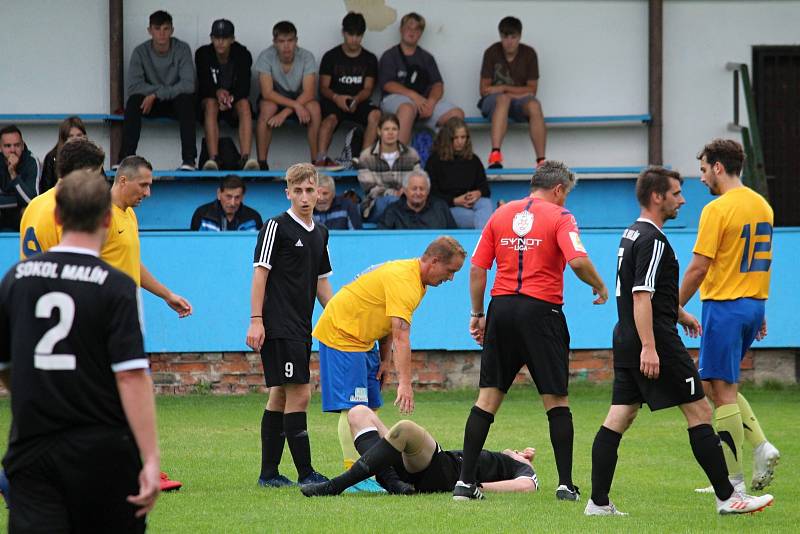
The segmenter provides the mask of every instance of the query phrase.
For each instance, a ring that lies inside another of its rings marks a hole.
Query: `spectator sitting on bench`
[[[473,228],[482,229],[493,212],[489,188],[483,164],[473,152],[470,133],[462,118],[450,118],[440,130],[435,141],[433,150],[426,164],[425,168],[431,179],[431,194],[446,201],[459,228]]]
[[[378,67],[377,57],[371,52],[363,48],[361,44],[366,28],[366,21],[360,13],[349,12],[342,21],[342,29],[343,43],[334,47],[325,53],[320,64],[320,103],[323,117],[319,134],[319,161],[330,170],[341,168],[337,163],[330,159],[327,154],[333,134],[340,123],[346,121],[356,123],[365,129],[362,146],[358,150],[363,150],[375,142],[377,134],[377,124],[381,111],[370,100],[376,82]]]
[[[137,46],[132,53],[128,75],[128,98],[125,109],[122,141],[119,160],[136,153],[140,137],[142,116],[165,117],[175,118],[179,121],[182,163],[178,170],[196,170],[195,163],[197,155],[195,125],[194,93],[195,89],[195,74],[191,51],[188,44],[172,36],[174,31],[172,17],[165,11],[157,11],[150,15],[148,29],[151,39]]]
[[[86,128],[82,120],[76,116],[71,116],[63,120],[59,128],[59,134],[57,143],[51,151],[44,157],[42,174],[39,195],[54,187],[58,179],[56,167],[58,150],[69,140],[80,138],[87,138],[87,133]]]
[[[226,19],[219,19],[213,22],[210,35],[211,43],[198,48],[195,53],[195,63],[197,74],[197,94],[203,119],[208,159],[203,165],[203,170],[219,170],[221,163],[219,159],[219,130],[218,119],[221,118],[234,127],[238,127],[241,157],[237,168],[247,170],[260,170],[257,161],[249,157],[252,144],[252,112],[249,100],[252,58],[247,48],[235,41],[234,26],[232,22]]]
[[[316,99],[317,69],[313,54],[307,50],[298,46],[297,28],[290,21],[280,21],[273,28],[273,44],[261,52],[255,63],[255,69],[259,74],[260,99],[257,126],[257,146],[258,160],[261,170],[268,170],[267,158],[273,129],[281,127],[290,116],[295,115],[297,121],[307,127],[307,138],[311,156],[310,161],[314,162],[318,151],[317,141],[321,118],[320,106]]]
[[[434,56],[417,45],[425,29],[425,19],[414,11],[402,17],[400,27],[401,40],[399,44],[385,51],[379,61],[379,85],[383,92],[382,111],[396,113],[400,121],[400,141],[406,144],[410,143],[414,122],[418,118],[429,128],[434,130],[452,117],[465,117],[462,109],[443,99],[444,91],[444,84]]]
[[[223,179],[217,192],[217,200],[200,206],[196,210],[192,218],[190,229],[197,231],[257,231],[261,229],[263,222],[259,212],[243,204],[246,189],[245,184],[238,176],[230,175]]]
[[[337,196],[335,182],[330,176],[321,173],[318,178],[318,197],[313,214],[314,221],[325,226],[330,230],[362,229],[362,220],[357,205],[343,196]]]
[[[362,216],[366,222],[377,222],[388,205],[398,200],[403,186],[403,178],[408,172],[421,169],[419,156],[414,148],[405,145],[398,140],[400,124],[398,117],[392,113],[384,113],[378,121],[378,142],[360,153],[358,169],[358,180],[365,194],[361,207]]]
[[[446,202],[439,198],[430,195],[431,185],[430,179],[425,171],[417,170],[407,174],[403,181],[403,192],[398,201],[387,207],[378,225],[380,229],[447,229],[458,228]]]
[[[483,116],[491,119],[491,138],[492,148],[488,160],[489,168],[502,168],[503,156],[500,149],[507,130],[509,117],[517,121],[529,123],[529,132],[536,156],[537,167],[545,160],[546,129],[541,104],[536,98],[539,76],[538,59],[535,50],[531,47],[520,43],[522,24],[520,20],[514,17],[504,17],[499,24],[500,41],[492,45],[484,52],[480,75],[480,99],[478,106]]]
[[[0,228],[18,232],[21,212],[39,193],[40,182],[42,169],[40,163],[27,147],[23,139],[22,134],[18,127],[13,124],[0,129]]]

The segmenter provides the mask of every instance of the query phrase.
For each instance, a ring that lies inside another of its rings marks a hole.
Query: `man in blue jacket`
[[[25,145],[21,132],[17,126],[11,124],[0,130],[0,229],[19,231],[19,224],[20,210],[25,208],[34,197],[38,195],[42,169],[40,162]]]

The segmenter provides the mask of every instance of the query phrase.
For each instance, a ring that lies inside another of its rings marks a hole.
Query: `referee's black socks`
[[[734,491],[728,477],[728,471],[719,437],[714,431],[710,424],[700,424],[688,429],[689,439],[694,456],[706,474],[714,489],[716,496],[721,500],[727,500]]]
[[[549,425],[550,438],[554,453],[559,480],[559,485],[565,485],[572,490],[574,489],[572,478],[573,446],[574,433],[572,417],[569,407],[565,406],[561,406],[550,409],[547,413]]]
[[[477,463],[482,449],[485,443],[490,427],[494,420],[494,415],[474,405],[471,410],[465,426],[463,449],[463,460],[460,477],[461,481],[467,484],[472,484],[476,482]]]
[[[284,432],[298,475],[298,482],[312,473],[313,469],[311,463],[310,443],[307,430],[307,414],[303,412],[284,413],[283,422]]]
[[[609,494],[618,458],[618,446],[623,435],[602,425],[595,437],[592,448],[592,466],[591,475],[592,487],[591,498],[596,506],[605,506],[609,504]]]
[[[283,424],[284,415],[282,412],[265,410],[262,416],[261,425],[262,460],[260,478],[263,480],[267,480],[279,474],[278,468],[284,448],[285,438],[283,431]]]

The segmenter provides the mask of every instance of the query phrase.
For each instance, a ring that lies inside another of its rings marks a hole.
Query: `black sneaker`
[[[573,489],[571,489],[565,485],[560,485],[556,491],[556,497],[558,500],[571,501],[575,502],[580,501],[580,492],[578,486],[573,486]]]
[[[296,484],[281,474],[278,474],[268,479],[258,478],[258,485],[262,487],[270,487],[277,488],[293,486]]]
[[[258,164],[260,172],[261,171],[269,171],[269,167],[267,161],[265,160],[258,160]]]
[[[301,486],[326,482],[330,480],[327,477],[315,471],[313,471],[302,479],[299,479],[297,485]]]
[[[323,482],[304,484],[300,485],[300,490],[304,496],[308,497],[323,496],[331,496],[340,494],[334,489],[332,481],[327,480]]]
[[[466,484],[462,481],[458,481],[455,486],[453,492],[453,501],[482,500],[485,498],[476,484]]]

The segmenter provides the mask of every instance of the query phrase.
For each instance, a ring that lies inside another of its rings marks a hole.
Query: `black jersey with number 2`
[[[260,231],[254,253],[254,267],[265,267],[269,270],[262,312],[266,339],[289,339],[311,343],[311,323],[318,279],[331,275],[331,267],[328,252],[328,229],[312,221],[309,227],[291,211],[286,212],[267,221]]]
[[[127,428],[128,424],[121,404],[114,372],[147,368],[148,362],[144,350],[136,285],[130,277],[107,264],[86,249],[54,247],[47,252],[16,264],[4,277],[0,286],[0,368],[10,369],[12,421],[8,451],[3,461],[7,470],[23,467],[51,444],[49,438],[72,429],[86,432],[98,427]]]
[[[668,364],[679,354],[685,354],[685,349],[677,331],[679,266],[676,256],[665,235],[652,221],[641,218],[623,232],[618,251],[616,292],[618,319],[613,335],[614,365],[622,367],[640,367],[641,342],[634,322],[633,293],[643,291],[650,293],[651,297],[654,336],[661,365]]]

